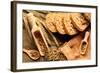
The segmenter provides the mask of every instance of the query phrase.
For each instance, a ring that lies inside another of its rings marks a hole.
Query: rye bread
[[[66,34],[64,27],[63,21],[64,13],[56,13],[55,18],[55,26],[57,30],[60,34]]]
[[[67,34],[69,35],[73,35],[77,34],[78,31],[76,30],[72,23],[71,16],[71,14],[70,13],[66,13],[64,16],[63,23],[64,23],[64,27],[65,29]]]
[[[46,15],[46,25],[48,29],[52,32],[57,32],[56,27],[53,25],[55,24],[54,21],[55,17],[55,13],[50,13]]]
[[[77,30],[82,31],[83,31],[87,28],[89,24],[88,21],[85,20],[84,15],[83,17],[81,13],[71,13],[71,16],[72,22],[75,28],[77,28]]]

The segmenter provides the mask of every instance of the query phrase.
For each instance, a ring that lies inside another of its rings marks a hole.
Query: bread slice
[[[56,13],[55,18],[55,24],[57,31],[61,34],[66,34],[64,27],[63,21],[64,13]]]
[[[65,15],[64,13],[63,24],[64,22],[64,27],[66,31],[66,33],[70,35],[74,35],[77,34],[78,31],[76,30],[72,23],[71,18],[71,14],[70,13],[66,13]]]
[[[83,17],[81,13],[71,13],[71,16],[72,22],[75,27],[76,28],[80,31],[83,31],[88,27],[89,23],[85,20],[84,15]]]
[[[83,14],[85,18],[89,21],[91,20],[91,13],[85,13]]]
[[[50,13],[46,15],[46,25],[48,29],[52,32],[57,32],[56,27],[54,25],[55,13]]]

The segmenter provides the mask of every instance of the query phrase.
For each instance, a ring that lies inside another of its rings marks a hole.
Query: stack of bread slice
[[[63,35],[66,34],[70,35],[74,35],[78,33],[80,30],[82,32],[83,31],[88,27],[91,16],[90,13],[60,13],[54,12],[56,13],[50,13],[46,15],[46,25],[48,29],[52,32],[58,32],[58,33]]]

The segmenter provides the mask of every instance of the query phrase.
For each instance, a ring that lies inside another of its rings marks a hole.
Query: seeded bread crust
[[[64,16],[64,21],[63,19],[65,29],[67,34],[72,35],[78,34],[76,33],[79,31],[76,30],[72,23],[71,17],[70,13],[66,13]]]
[[[75,28],[77,28],[77,30],[82,31],[83,31],[87,28],[89,24],[82,15],[81,13],[71,13],[71,16],[72,22]]]
[[[48,29],[52,32],[57,32],[56,27],[53,25],[55,24],[54,21],[55,17],[55,13],[49,13],[48,15],[47,13],[46,20],[46,25]]]
[[[78,31],[83,31],[87,28],[89,24],[85,17],[87,17],[89,21],[89,18],[92,18],[90,16],[92,15],[86,14],[82,15],[81,13],[49,13],[48,15],[47,13],[46,20],[46,24],[48,28],[51,32],[60,32],[58,33],[63,34],[74,35],[78,33]],[[83,16],[86,15],[88,16]]]
[[[66,34],[64,27],[63,21],[64,13],[57,13],[55,17],[56,17],[55,20],[55,26],[57,30],[60,34]]]

